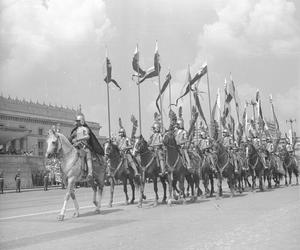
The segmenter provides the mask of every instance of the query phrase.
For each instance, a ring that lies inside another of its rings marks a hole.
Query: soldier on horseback
[[[259,138],[258,139],[257,133],[254,133],[253,136],[253,144],[258,153],[258,154],[261,159],[265,169],[266,168],[267,168],[265,157],[264,151],[265,149],[263,148],[265,148],[263,144]]]
[[[161,171],[160,176],[164,176],[166,174],[165,167],[165,162],[164,157],[165,159],[163,148],[163,142],[162,144],[163,137],[161,131],[161,124],[159,121],[159,116],[156,112],[154,115],[154,120],[155,120],[152,127],[153,131],[153,133],[150,137],[149,142],[148,140],[148,145],[153,148],[154,152],[155,153],[158,166],[160,166]]]
[[[120,124],[119,136],[117,140],[117,145],[120,151],[123,158],[124,159],[126,159],[130,164],[130,165],[134,171],[136,177],[137,176],[139,175],[136,164],[133,159],[133,157],[130,151],[131,148],[132,150],[132,145],[130,139],[126,136],[126,132],[121,123],[121,119],[119,117],[119,126]],[[126,166],[127,168],[127,165]]]
[[[71,134],[69,140],[73,145],[75,147],[79,150],[79,155],[81,159],[81,166],[83,170],[87,170],[85,168],[86,164],[88,173],[87,176],[87,181],[89,182],[93,179],[92,175],[93,171],[92,164],[92,156],[91,151],[92,151],[96,154],[103,155],[104,153],[102,148],[95,136],[91,130],[86,123],[84,115],[80,112],[76,117],[75,123],[76,121],[75,127],[71,132]]]
[[[201,138],[200,144],[199,147],[203,156],[203,161],[204,163],[207,158],[210,163],[210,165],[213,171],[215,172],[216,170],[213,157],[212,158],[211,150],[212,146],[212,142],[210,138],[207,134],[207,132],[203,130],[200,134]]]
[[[238,165],[236,157],[233,151],[234,151],[235,146],[234,143],[232,136],[230,134],[227,129],[224,129],[223,132],[223,144],[226,149],[227,149],[231,162],[234,166],[235,170],[235,172],[238,172]]]
[[[187,132],[184,128],[184,121],[182,117],[182,107],[179,107],[179,117],[177,120],[177,126],[175,130],[175,138],[176,142],[180,149],[181,155],[183,158],[185,163],[188,170],[191,169],[190,158],[188,154],[188,143]]]

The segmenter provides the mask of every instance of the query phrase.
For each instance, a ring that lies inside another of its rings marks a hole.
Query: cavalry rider
[[[148,140],[148,145],[153,148],[156,158],[158,165],[160,166],[161,172],[159,175],[161,176],[165,175],[166,171],[165,170],[165,164],[163,146],[162,148],[163,142],[162,144],[163,137],[161,131],[161,126],[159,122],[160,121],[155,121],[152,127],[153,131],[153,133],[150,137],[149,142]]]
[[[96,154],[103,155],[104,155],[104,153],[103,149],[96,138],[92,131],[88,126],[85,121],[85,119],[84,115],[80,112],[76,117],[75,123],[76,121],[75,127],[71,132],[70,138],[69,139],[72,144],[79,150],[79,154],[81,158],[82,163],[81,165],[82,169],[85,169],[85,161],[88,169],[87,181],[90,182],[92,179],[92,174],[93,170],[92,165],[92,152]]]
[[[185,161],[188,170],[192,168],[190,162],[190,158],[188,154],[188,143],[187,132],[184,128],[184,121],[181,116],[177,120],[177,126],[175,132],[175,139],[177,144],[180,148],[180,150],[181,154]]]
[[[126,132],[124,128],[122,126],[119,131],[119,136],[117,140],[117,145],[120,151],[123,158],[124,159],[126,159],[130,164],[130,165],[134,171],[135,175],[136,176],[140,175],[139,174],[135,163],[131,154],[130,149],[132,149],[132,146],[129,138],[127,137],[126,136]],[[127,167],[128,165],[129,164],[125,165]]]
[[[236,157],[233,151],[233,150],[235,147],[234,142],[232,137],[226,128],[225,130],[224,128],[223,133],[223,143],[224,147],[228,150],[229,156],[231,160],[233,165],[234,165],[235,171],[237,174],[238,170],[238,165]]]
[[[268,168],[267,167],[265,159],[265,156],[263,151],[265,150],[264,147],[264,146],[260,139],[258,138],[257,133],[254,133],[253,136],[253,140],[252,138],[253,144],[254,146],[258,153],[258,154],[260,157],[264,166],[264,168]]]
[[[289,138],[286,139],[286,143],[285,147],[290,156],[290,157],[294,158],[294,159],[297,164],[297,160],[296,158],[294,149],[296,142],[296,140],[293,144],[291,143]]]
[[[208,136],[206,131],[202,130],[200,134],[201,138],[199,147],[203,156],[203,164],[205,160],[207,157],[211,164],[209,165],[211,166],[213,171],[216,171],[215,164],[214,165],[214,160],[211,153],[212,144],[211,140]]]

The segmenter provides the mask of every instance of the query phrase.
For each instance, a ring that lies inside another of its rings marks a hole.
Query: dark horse
[[[217,197],[218,199],[218,196],[222,196],[222,177],[227,178],[227,182],[231,192],[231,197],[235,196],[234,195],[234,178],[235,176],[234,171],[234,167],[231,161],[229,153],[220,141],[215,141],[213,144],[213,150],[216,155],[216,163],[215,165],[217,170],[216,177],[217,175],[218,184],[217,182],[218,187],[219,191],[218,189]]]
[[[188,186],[189,185],[193,186],[189,177],[190,176],[188,172],[186,167],[184,165],[182,157],[175,139],[174,133],[172,130],[168,130],[164,135],[163,139],[163,143],[166,148],[166,163],[168,175],[169,193],[168,201],[168,205],[171,205],[172,201],[172,196],[174,189],[175,191],[173,183],[179,182],[179,189],[180,193],[179,194],[182,199],[184,204],[186,202],[185,198],[184,189],[184,180],[187,175]]]
[[[252,143],[248,143],[246,147],[246,153],[247,161],[249,168],[250,173],[252,177],[252,189],[254,192],[256,185],[256,177],[260,178],[259,179],[259,187],[261,191],[264,191],[263,185],[263,181],[264,167],[262,160],[259,155],[258,152]]]
[[[105,156],[109,161],[108,167],[110,167],[111,176],[107,177],[110,181],[110,196],[109,207],[111,207],[113,202],[114,187],[116,183],[115,183],[118,179],[122,182],[125,195],[126,199],[125,200],[125,204],[128,205],[129,197],[128,198],[127,187],[127,183],[128,179],[132,190],[132,198],[129,204],[133,204],[135,199],[135,194],[134,175],[134,171],[130,168],[126,168],[125,163],[126,159],[124,159],[119,150],[118,146],[115,144],[110,140],[109,140],[104,143],[104,148]]]
[[[153,180],[153,181],[155,196],[154,206],[157,206],[159,197],[158,194],[157,181],[157,177],[159,177],[160,166],[159,165],[159,160],[154,152],[150,150],[146,141],[142,135],[136,139],[133,150],[133,155],[135,156],[139,154],[140,155],[140,159],[141,175],[142,179],[141,180],[141,188],[142,192],[140,193],[144,193],[144,189],[145,181],[148,178]],[[162,201],[164,203],[166,203],[166,177],[160,177],[164,192],[164,195]],[[139,201],[139,207],[142,207],[142,202],[143,198],[144,197],[140,196]]]
[[[296,184],[299,185],[298,178],[299,172],[296,160],[294,156],[289,153],[286,149],[287,148],[283,148],[281,152],[283,162],[283,166],[285,173],[285,185],[288,185],[287,178],[287,172],[289,176],[289,182],[290,186],[291,184],[292,173],[294,173],[296,177]]]

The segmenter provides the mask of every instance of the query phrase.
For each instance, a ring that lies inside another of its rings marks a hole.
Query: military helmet
[[[125,137],[126,136],[126,132],[124,128],[120,128],[119,133],[119,135]]]
[[[152,126],[153,131],[156,132],[160,132],[161,127],[159,122],[154,122]]]
[[[183,129],[184,127],[184,120],[182,119],[178,119],[177,122],[178,128],[179,128]]]
[[[85,123],[85,118],[83,114],[81,113],[79,113],[76,117],[76,121],[79,121],[81,125],[84,125]]]
[[[229,135],[229,133],[227,129],[224,129],[223,131],[223,135],[227,135],[225,136]]]
[[[207,135],[205,131],[201,131],[200,135],[202,138],[206,138]]]

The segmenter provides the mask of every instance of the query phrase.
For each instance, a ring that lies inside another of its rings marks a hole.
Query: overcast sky
[[[223,92],[224,78],[228,79],[231,72],[242,101],[254,98],[257,89],[261,91],[263,112],[265,116],[271,118],[268,97],[271,93],[282,132],[287,130],[286,119],[296,118],[298,122],[296,133],[300,134],[300,106],[299,102],[300,86],[300,1],[282,0],[156,0],[116,0],[110,1],[94,0],[1,0],[0,8],[0,85],[3,95],[76,108],[80,103],[87,120],[99,122],[103,127],[100,134],[107,135],[108,131],[106,86],[103,80],[103,67],[106,45],[113,68],[113,78],[117,80],[123,89],[120,91],[111,85],[111,114],[112,132],[118,132],[118,117],[121,117],[128,134],[131,129],[130,115],[134,114],[138,119],[138,110],[137,87],[131,76],[133,72],[131,64],[136,44],[139,43],[141,67],[145,69],[153,65],[153,57],[156,39],[158,42],[162,68],[161,73],[161,83],[170,69],[172,76],[172,94],[173,100],[179,96],[186,77],[187,65],[190,63],[192,76],[198,71],[203,62],[207,61],[212,102],[214,102],[218,88]],[[142,106],[142,122],[143,134],[149,136],[158,90],[158,79],[154,78],[141,84]],[[206,117],[209,118],[206,76],[200,83],[199,88],[205,92],[200,100],[203,104]],[[189,101],[187,96],[181,103],[186,121],[189,113]],[[164,108],[167,113],[168,93],[164,98]],[[250,106],[247,115],[252,116]],[[169,123],[165,116],[165,123]]]

